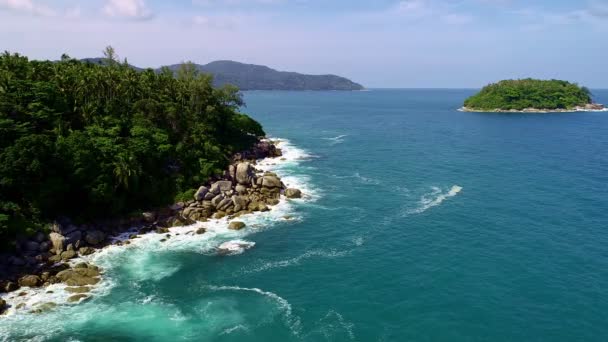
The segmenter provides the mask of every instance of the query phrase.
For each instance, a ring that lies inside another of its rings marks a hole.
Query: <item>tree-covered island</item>
[[[586,88],[570,82],[559,80],[540,80],[528,78],[517,80],[505,80],[485,86],[481,91],[465,100],[462,111],[495,112],[557,112],[603,110],[603,106],[592,102],[591,92]]]

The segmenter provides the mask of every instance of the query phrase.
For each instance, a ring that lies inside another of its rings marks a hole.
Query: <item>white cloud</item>
[[[32,0],[0,0],[0,8],[8,9],[9,10],[37,15],[46,16],[52,16],[57,14],[53,9],[35,2]]]
[[[153,14],[148,8],[143,0],[107,0],[105,5],[103,8],[103,13],[108,16],[113,17],[125,18],[130,19],[142,20],[151,18]]]

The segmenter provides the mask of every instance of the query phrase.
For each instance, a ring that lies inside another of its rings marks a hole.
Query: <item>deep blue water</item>
[[[152,240],[129,249],[113,250],[97,261],[107,269],[108,285],[93,300],[44,315],[14,315],[0,322],[0,339],[17,340],[39,336],[41,340],[262,341],[599,341],[608,335],[608,113],[528,114],[461,113],[456,110],[474,90],[374,90],[366,92],[247,92],[245,111],[261,122],[270,136],[290,140],[285,149],[297,157],[275,167],[288,183],[302,186],[309,198],[288,205],[265,217],[252,218],[247,232],[203,240],[176,239],[167,246]],[[219,257],[212,250],[219,242],[240,237],[257,245],[239,256]],[[595,91],[598,101],[608,102],[608,91]],[[282,219],[284,215],[294,216],[295,220]]]

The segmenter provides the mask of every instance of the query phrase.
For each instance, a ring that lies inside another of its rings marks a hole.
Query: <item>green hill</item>
[[[539,80],[527,78],[529,79],[511,80],[505,80],[485,86],[479,93],[465,100],[464,104],[465,110],[494,111],[518,111],[534,109],[535,110],[570,110],[579,107],[584,107],[592,102],[590,91],[588,89],[566,81],[556,80]]]

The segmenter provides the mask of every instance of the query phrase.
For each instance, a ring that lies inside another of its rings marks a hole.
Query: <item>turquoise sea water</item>
[[[288,183],[303,188],[308,198],[282,205],[269,214],[246,218],[249,227],[245,232],[227,233],[220,223],[210,224],[216,231],[201,237],[175,236],[164,244],[158,241],[162,236],[151,235],[129,248],[113,248],[94,258],[108,273],[94,300],[41,315],[11,315],[0,320],[0,340],[73,341],[566,341],[602,341],[608,333],[608,113],[532,114],[496,114],[464,113],[455,111],[474,90],[374,90],[367,92],[246,92],[247,112],[262,122],[269,136],[283,138],[288,160],[268,167],[276,169]],[[216,256],[214,247],[233,238],[255,242],[256,246],[236,256]],[[598,101],[608,102],[608,91],[595,91]],[[60,296],[55,294],[41,294],[32,301]]]

